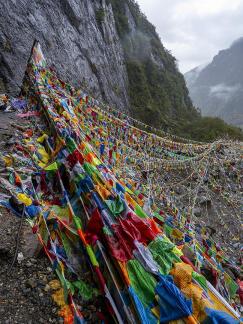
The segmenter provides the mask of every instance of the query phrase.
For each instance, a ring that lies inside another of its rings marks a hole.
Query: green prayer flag
[[[232,281],[232,279],[227,273],[225,276],[225,281],[229,291],[230,297],[232,298],[234,297],[236,293],[239,288],[239,287],[233,279]]]
[[[148,216],[147,215],[139,205],[137,204],[134,211],[135,211],[136,215],[140,217],[141,218],[147,218]]]
[[[82,296],[83,299],[87,301],[88,300],[90,300],[93,296],[97,296],[98,294],[98,290],[94,288],[93,288],[89,285],[83,281],[81,280],[71,283],[73,284],[73,285],[78,291],[79,296]]]
[[[58,166],[57,162],[55,162],[53,163],[48,166],[44,168],[44,170],[49,171],[54,171],[58,170]]]
[[[66,145],[69,152],[72,153],[76,148],[76,144],[74,140],[70,137],[69,136],[66,140]]]
[[[155,294],[156,281],[152,274],[151,274],[145,270],[138,260],[133,259],[127,262],[127,269],[132,288],[133,288],[140,299],[145,306],[147,306],[153,301]]]
[[[152,254],[153,258],[157,263],[160,267],[160,272],[164,275],[168,275],[172,267],[174,262],[181,262],[181,259],[175,254],[173,250],[175,246],[174,244],[161,237],[156,237],[148,246],[148,247]]]
[[[90,245],[87,245],[86,248],[86,250],[90,258],[92,265],[98,267],[99,265],[97,261],[94,253]]]
[[[105,200],[105,202],[111,212],[114,216],[116,216],[123,212],[125,208],[124,204],[121,198],[119,197],[121,196],[117,196],[115,200]]]
[[[75,225],[77,228],[78,229],[82,229],[82,224],[80,218],[76,216],[73,217],[73,218]]]
[[[104,226],[103,229],[103,233],[108,236],[112,236],[113,235],[110,229],[106,226]]]
[[[125,189],[125,191],[132,195],[133,195],[133,191],[131,190],[126,186]]]
[[[173,230],[173,228],[169,226],[165,223],[164,226],[165,231],[166,235],[170,237]]]
[[[194,271],[193,270],[192,275],[193,279],[197,281],[204,290],[207,291],[208,287],[207,288],[207,283],[206,278],[202,275]]]
[[[163,222],[164,222],[164,217],[157,213],[154,213],[153,216],[159,220]]]

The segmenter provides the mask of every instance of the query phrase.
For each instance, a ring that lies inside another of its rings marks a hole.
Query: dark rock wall
[[[116,30],[112,7],[104,1],[78,0],[54,0],[50,1],[44,0],[1,0],[0,5],[0,92],[6,92],[14,94],[18,93],[22,80],[26,65],[34,39],[39,40],[49,64],[53,64],[61,77],[77,86],[82,86],[98,98],[113,104],[121,109],[129,106],[127,86],[127,75],[124,60],[123,50]],[[103,16],[98,17],[99,12],[105,12]]]

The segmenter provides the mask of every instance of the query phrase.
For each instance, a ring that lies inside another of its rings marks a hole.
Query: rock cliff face
[[[34,39],[39,40],[49,63],[53,64],[61,78],[76,86],[81,86],[97,98],[115,106],[120,109],[128,109],[135,117],[158,127],[169,125],[171,120],[190,119],[197,114],[190,100],[183,76],[178,71],[174,57],[164,48],[154,28],[140,11],[135,1],[131,0],[17,0],[0,1],[0,92],[17,93],[21,84],[26,65]]]
[[[126,66],[128,77],[128,86],[131,110],[134,117],[154,126],[167,128],[177,132],[180,126],[198,117],[198,113],[194,108],[190,99],[188,93],[183,76],[178,70],[175,59],[171,54],[163,45],[154,27],[141,12],[135,1],[127,0],[107,0],[107,2],[112,4],[117,30],[124,49]]]
[[[203,115],[213,116],[217,116],[232,124],[243,127],[243,66],[242,62],[243,56],[243,38],[241,38],[234,42],[230,48],[221,51],[215,56],[210,64],[201,68],[196,68],[186,73],[185,76],[190,93],[190,94],[195,105],[201,109]]]
[[[16,93],[21,82],[26,65],[34,39],[39,40],[49,63],[53,63],[61,77],[75,85],[82,85],[99,98],[114,104],[119,108],[128,107],[127,77],[123,51],[116,29],[113,13],[111,5],[107,5],[105,1],[77,0],[44,1],[40,0],[10,0],[8,1],[1,1],[0,6],[1,15],[0,20],[0,85],[1,91]],[[104,17],[97,17],[101,12],[105,12]]]

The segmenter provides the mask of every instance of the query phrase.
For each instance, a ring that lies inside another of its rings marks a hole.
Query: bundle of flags
[[[18,198],[27,207],[26,214],[57,274],[63,289],[61,295],[53,297],[59,302],[65,323],[82,323],[84,319],[79,307],[80,299],[89,299],[101,294],[105,302],[105,311],[100,311],[98,315],[99,321],[126,323],[179,323],[183,321],[189,323],[239,323],[239,314],[212,286],[194,265],[184,256],[181,248],[173,243],[167,235],[170,223],[165,224],[162,213],[146,207],[145,198],[138,189],[135,179],[124,180],[119,169],[119,162],[124,151],[120,147],[112,130],[111,118],[108,124],[92,103],[68,84],[62,81],[48,68],[39,43],[37,41],[33,47],[22,89],[22,93],[32,108],[40,113],[47,128],[39,130],[31,136],[31,140],[26,143],[26,149],[32,157],[34,169],[28,186],[18,186]],[[94,281],[88,284],[83,279],[82,273],[87,270],[92,272]],[[118,139],[129,137],[127,144],[134,143],[134,133],[124,132]],[[194,155],[201,153],[200,143],[195,145]],[[175,147],[184,151],[188,144],[179,144]],[[179,210],[170,206],[173,213],[179,217]],[[232,286],[231,294],[236,294],[236,288]],[[173,235],[180,237],[179,232],[174,231]],[[232,282],[227,276],[226,281]],[[206,144],[203,149],[209,149]]]

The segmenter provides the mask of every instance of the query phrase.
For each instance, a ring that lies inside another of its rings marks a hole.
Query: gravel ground
[[[10,269],[11,264],[14,257],[17,233],[20,221],[17,217],[3,208],[0,208],[0,324],[25,323],[63,323],[63,319],[58,316],[58,309],[52,300],[51,293],[48,283],[56,277],[51,268],[48,259],[40,253],[37,258],[38,244],[37,238],[33,234],[28,224],[24,222],[20,235],[18,253],[23,255],[22,260],[17,260],[14,266]],[[10,113],[0,112],[0,152],[6,152],[12,148],[6,144],[13,138],[14,132],[10,124],[12,122],[18,123],[15,113]],[[21,119],[21,125],[26,122]]]
[[[53,301],[51,296],[52,292],[49,284],[51,280],[58,279],[50,267],[50,262],[42,251],[37,238],[33,233],[28,223],[24,221],[20,234],[18,250],[18,259],[10,270],[16,248],[16,241],[20,219],[4,208],[0,207],[0,324],[63,323],[63,319],[58,316],[59,307]],[[27,119],[18,118],[15,113],[0,112],[0,152],[6,153],[11,151],[12,144],[16,142],[18,136],[14,129],[10,124],[13,123],[23,126],[28,123]],[[98,296],[90,301],[85,301],[79,298],[76,301],[84,317],[86,323],[96,323],[100,322],[97,316],[97,310],[104,312],[105,306],[102,296]],[[87,273],[87,279],[90,283],[94,280],[91,273]],[[1,187],[0,192],[4,192]]]

